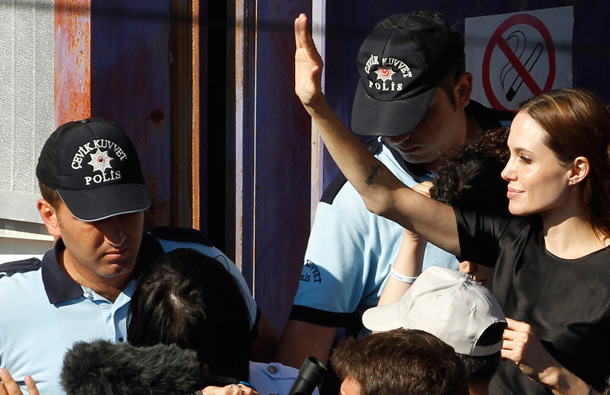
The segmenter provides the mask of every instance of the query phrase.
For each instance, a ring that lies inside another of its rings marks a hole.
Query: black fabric
[[[605,248],[578,259],[568,260],[559,258],[546,251],[541,219],[537,216],[506,218],[491,218],[455,209],[462,257],[478,263],[495,265],[492,287],[492,291],[500,303],[507,317],[530,324],[548,352],[565,367],[599,391],[604,390],[606,378],[610,375],[610,310],[610,248]],[[503,362],[490,387],[492,394],[546,394],[550,392],[543,386],[530,380],[511,362]]]
[[[39,269],[41,264],[40,260],[36,258],[23,259],[25,260],[7,262],[0,265],[0,278],[4,275],[10,275],[16,273],[22,273],[31,271]]]
[[[352,323],[354,314],[350,313],[335,313],[299,305],[293,305],[288,319],[311,323],[322,326],[333,327],[348,327]]]

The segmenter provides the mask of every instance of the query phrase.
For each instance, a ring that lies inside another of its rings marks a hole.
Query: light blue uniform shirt
[[[125,340],[127,333],[126,327],[128,304],[135,288],[135,281],[133,279],[113,303],[92,291],[73,282],[70,287],[61,277],[62,273],[53,268],[46,272],[47,278],[59,277],[58,286],[49,288],[47,294],[43,281],[43,271],[40,267],[36,270],[14,274],[0,279],[0,367],[6,367],[25,393],[24,377],[29,374],[33,377],[41,394],[48,395],[63,394],[59,384],[59,378],[65,352],[77,341],[90,341],[98,339],[104,339],[116,342]],[[43,258],[46,266],[58,265],[54,250],[50,250]],[[79,297],[70,297],[75,293],[80,293]],[[57,303],[50,303],[50,298]]]
[[[330,202],[319,201],[316,209],[315,218],[310,234],[300,281],[290,318],[325,326],[341,327],[348,325],[354,313],[360,314],[367,308],[376,306],[392,266],[396,259],[403,233],[403,228],[395,222],[369,212],[360,196],[350,183],[346,182]],[[433,178],[433,173],[416,178],[401,166],[387,147],[381,143],[380,137],[379,147],[375,155],[401,182],[410,187]],[[431,265],[441,266],[458,270],[458,261],[454,256],[428,242],[424,255],[423,270]]]
[[[41,262],[37,259],[8,263],[0,266],[0,367],[6,367],[23,391],[27,393],[24,382],[25,375],[32,375],[41,394],[46,395],[64,394],[59,380],[65,352],[77,341],[87,342],[100,339],[116,342],[127,341],[127,317],[129,304],[135,288],[135,279],[130,282],[113,303],[71,279],[59,263],[56,257],[65,248],[60,238],[52,250],[45,253]],[[164,252],[179,248],[194,248],[219,260],[236,279],[242,288],[250,311],[252,324],[256,321],[257,307],[240,272],[230,260],[216,248],[193,241],[174,241],[166,239],[159,240],[145,234],[141,250],[150,255],[140,258],[138,268],[148,264]],[[172,227],[165,234],[172,236]]]

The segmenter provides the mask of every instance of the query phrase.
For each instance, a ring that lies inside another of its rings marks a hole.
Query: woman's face
[[[548,134],[526,112],[518,112],[512,123],[508,139],[508,147],[510,151],[510,158],[502,173],[502,178],[508,182],[507,196],[509,200],[509,211],[514,215],[526,215],[545,212],[560,209],[565,205],[568,195],[568,190],[570,170],[559,162],[552,150],[543,143]]]

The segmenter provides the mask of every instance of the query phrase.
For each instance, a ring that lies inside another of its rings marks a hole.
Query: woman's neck
[[[560,258],[567,259],[577,259],[592,253],[610,245],[610,239],[596,232],[588,219],[584,218],[582,214],[576,215],[553,216],[548,213],[541,214],[544,228],[544,240],[547,251]]]

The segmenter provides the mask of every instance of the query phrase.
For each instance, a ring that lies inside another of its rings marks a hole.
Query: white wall
[[[35,171],[38,156],[46,138],[54,129],[54,0],[0,0],[0,262],[40,254],[52,246],[52,239],[41,224],[36,208],[36,201],[39,197]]]

